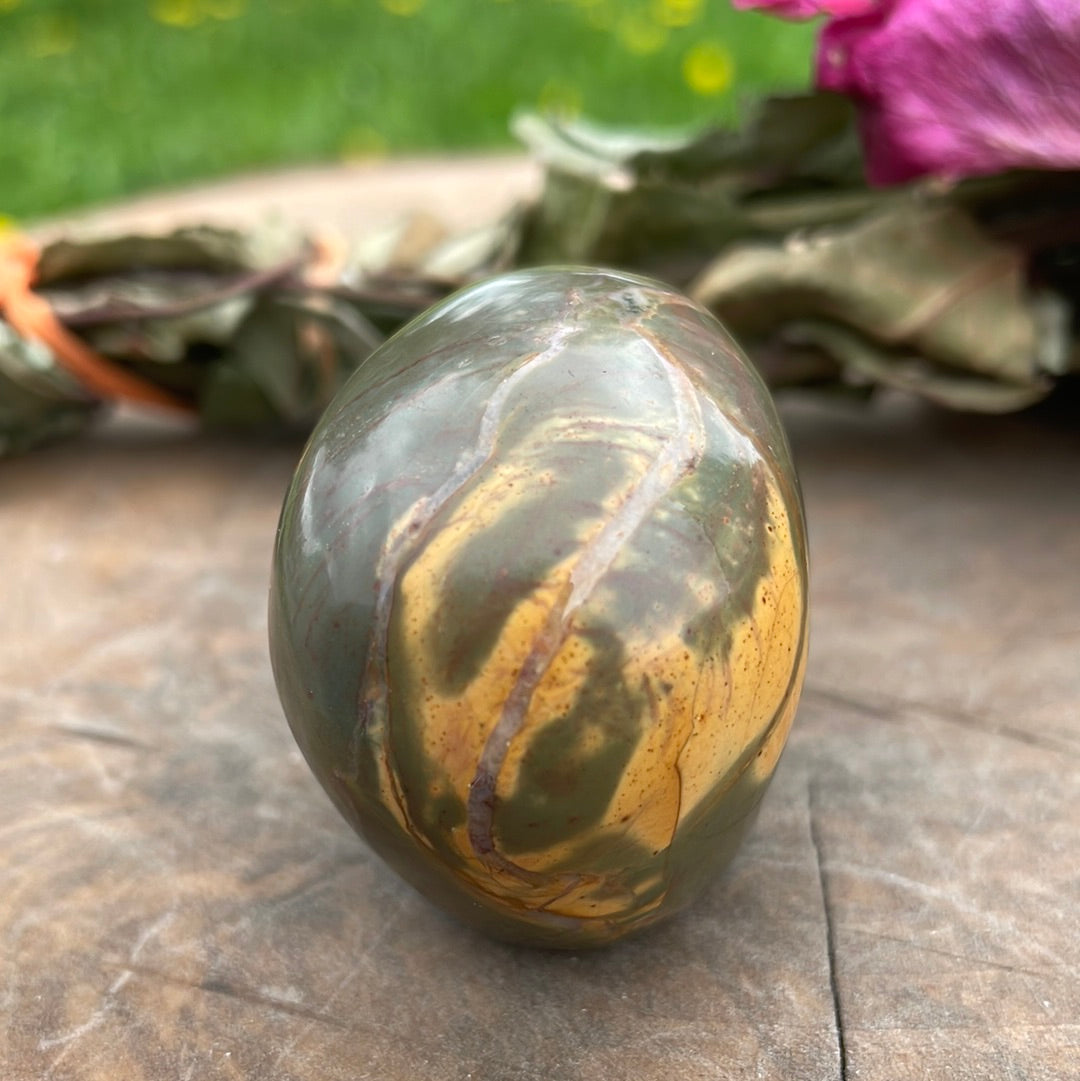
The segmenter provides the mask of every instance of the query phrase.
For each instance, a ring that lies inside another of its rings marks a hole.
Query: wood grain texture
[[[232,444],[123,418],[90,439],[5,464],[0,479],[0,1030],[0,1076],[7,1081],[157,1081],[161,1079],[597,1081],[601,1079],[984,1079],[1056,1081],[1080,1076],[1080,438],[1063,407],[1007,419],[948,417],[896,399],[868,409],[796,401],[784,409],[806,494],[812,554],[812,646],[804,703],[760,819],[735,865],[685,918],[606,952],[560,955],[495,945],[448,921],[385,870],[339,819],[295,750],[273,691],[264,637],[269,556],[280,501],[299,446]]]

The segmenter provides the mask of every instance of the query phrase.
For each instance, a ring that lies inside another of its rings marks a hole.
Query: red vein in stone
[[[475,444],[460,455],[454,467],[434,493],[420,497],[399,518],[388,534],[376,566],[377,589],[368,654],[358,707],[358,719],[355,736],[363,735],[373,724],[384,721],[387,695],[387,650],[393,595],[402,566],[418,545],[431,522],[455,494],[470,481],[490,458],[496,446],[500,422],[511,395],[534,370],[562,353],[575,328],[566,326],[560,328],[546,348],[528,357],[495,388],[482,416]]]
[[[496,783],[512,742],[524,726],[532,698],[569,633],[575,614],[586,603],[625,545],[671,488],[697,465],[705,449],[705,431],[698,394],[683,368],[645,339],[668,379],[675,410],[675,428],[640,480],[592,540],[584,548],[570,572],[569,580],[534,640],[497,721],[487,739],[470,789],[467,807],[467,833],[476,855],[487,865],[530,881],[535,876],[498,853],[493,834]]]

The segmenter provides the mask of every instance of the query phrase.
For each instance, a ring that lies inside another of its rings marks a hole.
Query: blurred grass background
[[[807,86],[812,29],[733,10],[727,0],[0,0],[0,217],[17,220],[250,169],[405,153],[511,147],[508,119],[517,108],[542,108],[630,126],[686,126],[735,117],[739,101],[759,89]]]

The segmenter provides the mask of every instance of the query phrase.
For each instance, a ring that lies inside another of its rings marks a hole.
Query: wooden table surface
[[[686,917],[602,953],[540,953],[491,943],[449,921],[392,876],[339,819],[295,749],[274,693],[264,637],[268,564],[276,517],[299,446],[232,442],[123,418],[87,438],[0,465],[0,1080],[233,1079],[269,1081],[622,1081],[714,1079],[1044,1081],[1080,1078],[1080,425],[1080,400],[1007,419],[949,416],[894,397],[868,407],[795,398],[783,407],[805,490],[812,548],[812,644],[806,691],[790,742],[753,834],[734,865]],[[334,213],[344,217],[395,174],[390,165],[353,184]],[[502,163],[485,174],[504,199],[532,180]],[[214,205],[213,192],[182,204],[184,217]]]

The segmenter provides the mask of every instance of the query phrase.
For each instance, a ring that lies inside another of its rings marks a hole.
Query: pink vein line
[[[398,520],[388,535],[376,566],[377,591],[365,677],[359,697],[356,736],[361,735],[375,723],[385,720],[387,644],[393,594],[402,565],[421,540],[428,525],[445,505],[480,469],[489,459],[495,448],[503,412],[512,394],[535,370],[561,354],[568,340],[577,330],[572,326],[561,326],[545,349],[528,358],[498,385],[487,404],[480,423],[476,443],[459,457],[454,467],[437,490],[416,500]]]

